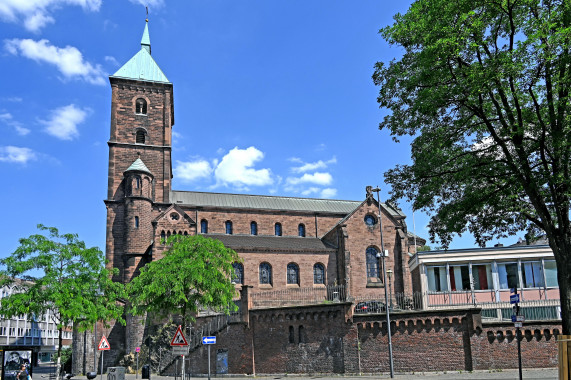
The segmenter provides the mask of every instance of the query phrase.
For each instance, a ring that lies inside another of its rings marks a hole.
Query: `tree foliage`
[[[178,314],[182,317],[184,326],[194,319],[194,315],[201,309],[209,308],[227,313],[234,310],[235,306],[232,301],[236,293],[235,287],[231,280],[233,273],[233,263],[241,261],[239,256],[232,250],[224,246],[220,241],[200,236],[191,236],[173,235],[168,238],[166,242],[170,247],[165,253],[163,258],[149,263],[141,269],[140,275],[134,278],[127,286],[128,297],[131,304],[131,312],[136,315],[142,315],[148,312],[154,315],[167,317],[172,314]]]
[[[58,358],[61,357],[62,333],[64,329],[73,325],[80,331],[90,328],[98,321],[108,321],[112,319],[125,323],[122,317],[123,307],[118,301],[124,296],[123,285],[111,281],[112,270],[106,269],[104,255],[97,247],[87,248],[84,242],[78,239],[76,234],[60,234],[56,228],[38,225],[38,229],[47,233],[34,235],[20,239],[20,246],[9,256],[0,261],[5,268],[1,273],[2,277],[0,285],[16,288],[8,297],[2,299],[0,313],[8,318],[25,314],[31,319],[48,313],[57,326],[59,339]]]
[[[396,15],[394,24],[381,30],[381,34],[389,43],[403,47],[403,56],[388,63],[377,63],[373,79],[380,88],[378,103],[391,111],[380,124],[380,129],[388,129],[395,139],[407,135],[413,136],[411,165],[400,165],[384,174],[386,181],[391,184],[393,199],[405,197],[414,202],[414,207],[433,214],[429,225],[433,242],[437,237],[447,246],[454,235],[470,231],[481,246],[494,237],[504,237],[526,229],[533,234],[545,233],[556,257],[563,309],[564,334],[571,333],[570,315],[571,233],[569,219],[570,165],[570,72],[571,2],[564,0],[511,0],[489,1],[458,0],[453,2],[442,0],[418,0],[403,14]]]

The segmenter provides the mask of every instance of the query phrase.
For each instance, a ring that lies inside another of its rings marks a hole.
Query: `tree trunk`
[[[56,379],[62,379],[61,361],[62,343],[62,333],[63,329],[61,326],[58,330],[58,347],[57,356],[56,375]]]
[[[571,251],[571,235],[563,231],[558,231],[549,237],[549,244],[554,254],[557,265],[557,273],[559,288],[561,308],[562,328],[562,335],[571,335],[571,261],[569,258]]]

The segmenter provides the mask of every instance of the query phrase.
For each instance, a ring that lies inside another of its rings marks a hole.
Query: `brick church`
[[[109,79],[112,88],[109,149],[108,193],[105,203],[107,209],[106,256],[111,266],[120,269],[115,281],[129,282],[147,262],[160,259],[164,248],[160,240],[173,234],[193,235],[198,234],[220,240],[239,254],[244,263],[235,265],[235,283],[253,286],[252,292],[337,285],[345,285],[348,294],[382,294],[381,248],[378,204],[370,188],[364,189],[364,199],[355,201],[182,191],[172,189],[172,129],[175,123],[174,114],[173,85],[162,71],[151,54],[151,46],[147,22],[141,42],[141,49]],[[386,265],[394,274],[393,288],[395,292],[411,293],[411,277],[407,266],[412,240],[401,211],[382,203],[382,223]],[[137,342],[126,340],[124,348],[128,353]]]

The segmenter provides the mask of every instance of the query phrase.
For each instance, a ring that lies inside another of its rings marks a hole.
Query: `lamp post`
[[[389,292],[389,306],[392,311],[392,293],[391,280],[393,272],[391,269],[387,269],[386,273],[387,273],[388,278]]]
[[[370,191],[377,193],[378,208],[379,212],[378,219],[379,217],[381,248],[381,252],[377,255],[381,257],[382,264],[383,276],[383,280],[385,296],[385,305],[388,305],[388,296],[387,292],[386,281],[387,273],[385,265],[385,254],[383,238],[382,217],[382,213],[380,199],[380,193],[381,189],[378,187],[375,188]],[[392,347],[391,327],[390,322],[390,312],[388,307],[386,307],[386,319],[387,327],[388,343],[389,355],[390,377],[394,378],[393,358]]]

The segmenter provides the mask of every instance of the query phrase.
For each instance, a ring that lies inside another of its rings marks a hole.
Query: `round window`
[[[374,226],[376,224],[376,220],[375,216],[371,215],[372,214],[367,214],[364,218],[364,222],[369,226]]]
[[[170,214],[171,219],[173,220],[177,220],[179,219],[179,215],[178,213],[174,213],[174,212]]]

